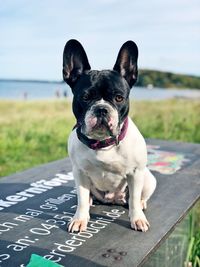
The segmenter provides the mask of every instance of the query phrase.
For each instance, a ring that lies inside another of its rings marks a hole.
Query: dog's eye
[[[87,94],[84,94],[82,98],[84,101],[88,101],[90,98],[89,94],[85,93]]]
[[[121,102],[125,99],[120,95],[116,95],[115,98],[116,102],[120,103]]]

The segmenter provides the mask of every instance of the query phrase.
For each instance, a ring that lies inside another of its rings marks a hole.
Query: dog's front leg
[[[78,202],[77,209],[73,217],[68,226],[68,231],[71,232],[80,231],[85,231],[87,228],[87,224],[89,220],[90,216],[89,215],[89,210],[90,204],[89,206],[90,186],[90,181],[88,177],[83,173],[77,170],[73,170],[73,173],[77,189],[77,194]]]
[[[146,232],[150,226],[142,210],[141,205],[141,197],[142,191],[144,184],[144,177],[145,169],[142,169],[136,168],[135,173],[134,171],[133,175],[128,175],[127,179],[128,183],[129,191],[129,215],[132,229],[139,230]]]

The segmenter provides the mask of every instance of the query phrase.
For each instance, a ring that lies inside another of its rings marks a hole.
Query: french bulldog
[[[72,165],[72,169],[77,191],[77,198],[78,200],[77,209],[73,218],[68,225],[68,232],[85,231],[90,217],[89,212],[93,195],[98,200],[104,203],[109,203],[122,205],[126,204],[128,198],[129,215],[131,228],[140,231],[146,232],[150,226],[143,211],[147,206],[147,201],[155,190],[156,186],[156,180],[152,173],[147,169],[147,151],[144,139],[134,123],[128,116],[129,110],[129,95],[131,88],[137,80],[138,72],[137,64],[138,54],[138,49],[136,44],[132,41],[128,41],[123,44],[118,54],[113,70],[91,70],[85,50],[78,41],[72,39],[67,42],[64,48],[63,57],[63,79],[72,89],[73,97],[72,108],[77,121],[76,126],[71,133],[68,140],[68,151]]]

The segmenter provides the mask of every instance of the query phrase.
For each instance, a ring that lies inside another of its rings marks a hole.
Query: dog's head
[[[117,136],[120,130],[120,126],[128,114],[129,108],[129,93],[131,88],[136,81],[138,72],[137,67],[138,49],[136,44],[132,41],[128,41],[124,43],[120,50],[115,64],[113,70],[101,70],[103,71],[90,70],[91,68],[86,54],[81,44],[76,40],[69,40],[65,46],[63,54],[63,79],[71,88],[74,96],[73,101],[73,111],[78,123],[82,125],[82,130],[88,137],[100,140],[109,136]]]

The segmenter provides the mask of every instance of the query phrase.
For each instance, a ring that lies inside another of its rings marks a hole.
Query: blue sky
[[[166,1],[158,0],[77,0],[60,0],[54,1],[48,0],[36,1],[18,0],[0,0],[0,78],[38,79],[57,80],[62,80],[62,56],[63,48],[67,40],[74,38],[79,40],[83,45],[87,53],[91,65],[93,69],[105,69],[112,68],[115,62],[117,54],[122,44],[126,41],[131,39],[135,41],[139,48],[139,68],[144,68],[153,69],[198,75],[200,75],[200,0],[170,0]]]

